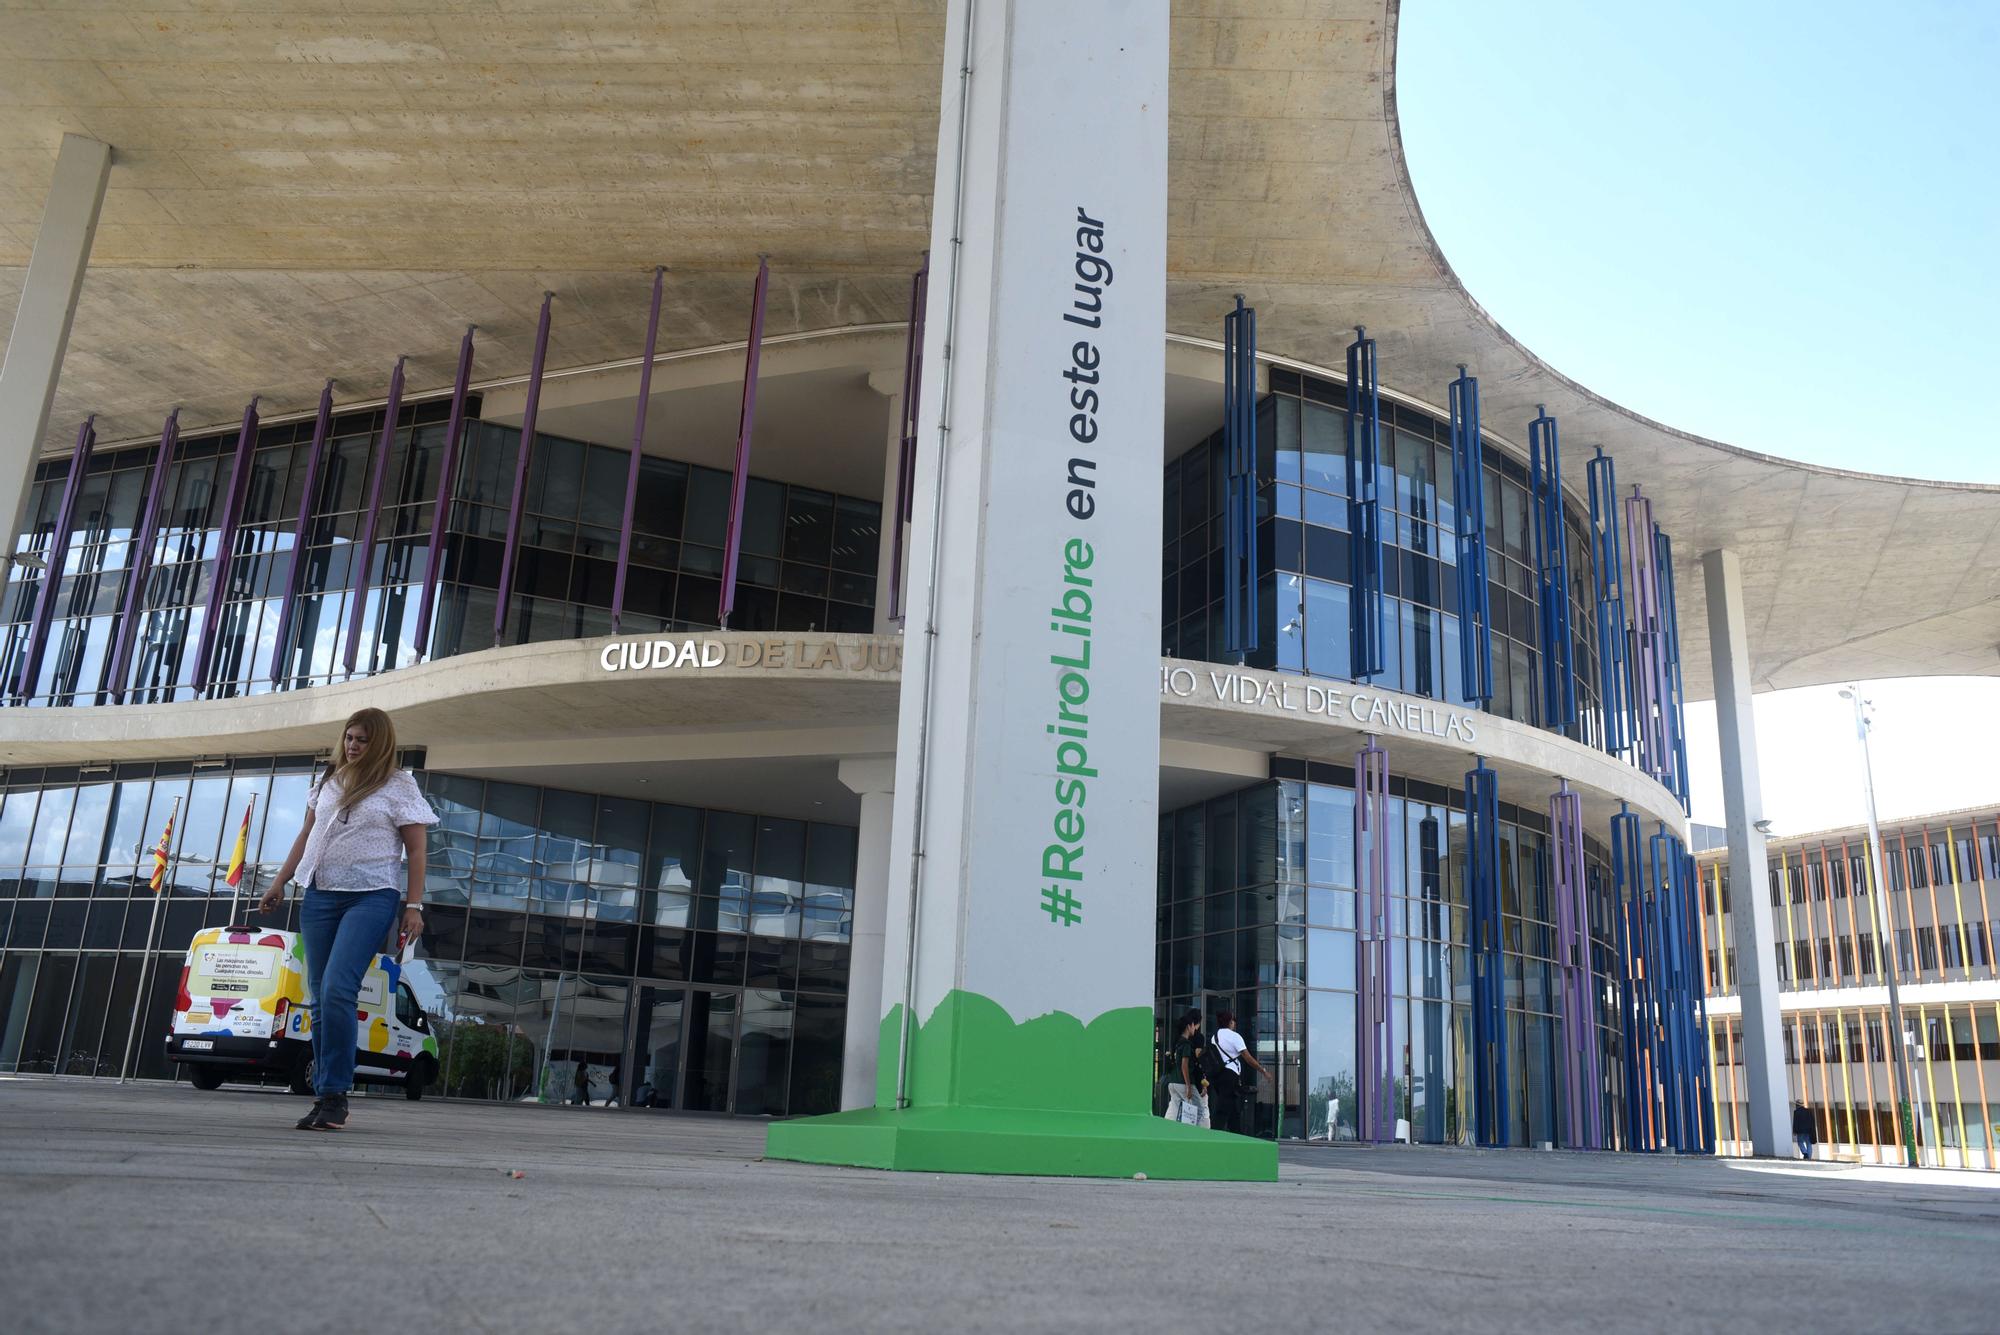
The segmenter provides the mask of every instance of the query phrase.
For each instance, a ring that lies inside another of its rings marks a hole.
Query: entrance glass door
[[[732,1078],[737,1046],[736,1038],[739,998],[736,993],[691,989],[686,1029],[686,1059],[682,1106],[691,1111],[731,1112]]]
[[[627,1068],[632,1072],[631,1106],[713,1112],[766,1112],[757,1099],[742,1100],[734,1097],[739,1041],[737,1032],[742,1001],[738,992],[691,987],[641,987],[628,1048]]]
[[[681,1107],[680,1088],[686,1004],[685,989],[677,987],[641,987],[626,1067],[632,1082],[627,1106],[667,1109]]]

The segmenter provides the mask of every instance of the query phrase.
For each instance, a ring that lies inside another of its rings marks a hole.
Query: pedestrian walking
[[[388,715],[370,707],[352,714],[344,727],[331,766],[310,795],[303,826],[272,884],[258,903],[260,913],[279,907],[294,876],[306,885],[300,913],[311,1009],[315,1104],[296,1124],[300,1130],[337,1131],[347,1123],[357,1048],[357,1001],[361,981],[400,911],[402,931],[409,937],[421,935],[428,827],[438,820],[410,774],[396,767],[396,737]]]
[[[1801,1159],[1812,1160],[1816,1131],[1813,1114],[1804,1103],[1794,1101],[1792,1113],[1792,1131],[1795,1146]]]
[[[583,1106],[590,1106],[590,1079],[589,1068],[586,1062],[579,1060],[576,1067],[574,1078],[576,1093],[576,1104]]]
[[[1245,1095],[1255,1091],[1254,1079],[1246,1083],[1243,1067],[1246,1063],[1260,1075],[1268,1076],[1269,1072],[1248,1049],[1248,1045],[1236,1031],[1234,1013],[1226,1009],[1218,1012],[1216,1032],[1210,1044],[1211,1051],[1206,1066],[1209,1075],[1211,1116],[1215,1130],[1240,1132],[1242,1105]]]
[[[1177,1034],[1170,1050],[1165,1078],[1168,1100],[1166,1120],[1205,1126],[1210,1125],[1210,1113],[1202,1091],[1201,1058],[1205,1043],[1202,1033],[1200,1010],[1190,1008],[1180,1018]],[[1189,1116],[1185,1105],[1194,1104],[1193,1116]]]

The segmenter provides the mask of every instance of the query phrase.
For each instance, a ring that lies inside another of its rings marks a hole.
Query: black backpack
[[[1233,1075],[1224,1064],[1219,1048],[1212,1037],[1203,1041],[1198,1057],[1200,1077],[1212,1087],[1219,1085],[1226,1077]]]

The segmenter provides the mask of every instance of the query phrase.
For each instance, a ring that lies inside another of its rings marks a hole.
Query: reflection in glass
[[[636,1058],[635,1082],[630,1093],[631,1106],[666,1109],[677,1106],[685,999],[682,988],[641,988],[633,1048]]]
[[[1355,1004],[1352,994],[1313,992],[1308,994],[1307,1009],[1306,1065],[1308,1085],[1305,1103],[1307,1138],[1327,1140],[1353,1140],[1356,1135],[1355,1108]]]
[[[684,1107],[698,1111],[728,1111],[730,1082],[736,1042],[737,994],[695,989],[689,993],[690,1002],[686,1041],[688,1048],[684,1082]]]
[[[742,996],[741,1035],[736,1069],[734,1111],[743,1114],[783,1115],[792,1041],[792,1000],[789,993],[762,989],[749,989]]]

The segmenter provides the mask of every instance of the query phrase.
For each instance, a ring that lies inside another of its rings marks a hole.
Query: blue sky
[[[1661,7],[1543,0],[1528,5],[1404,0],[1398,34],[1399,113],[1412,175],[1428,222],[1468,290],[1511,332],[1562,372],[1644,415],[1742,447],[1845,468],[2000,484],[2000,337],[2000,0],[1861,5],[1842,0],[1686,0]],[[1877,793],[1884,820],[2000,800],[2000,681],[1934,679],[1874,684]],[[1780,832],[1808,832],[1863,819],[1859,763],[1848,704],[1830,686],[1757,697],[1765,812]],[[1688,709],[1695,820],[1723,821],[1712,705]]]
[[[1891,6],[1835,0],[1692,0],[1649,6],[1540,0],[1530,5],[1404,0],[1399,26],[1398,99],[1406,151],[1424,215],[1467,289],[1510,331],[1563,373],[1650,417],[1746,448],[1847,468],[2000,484],[2000,417],[1988,410],[2000,372],[2000,2],[1922,0]]]

